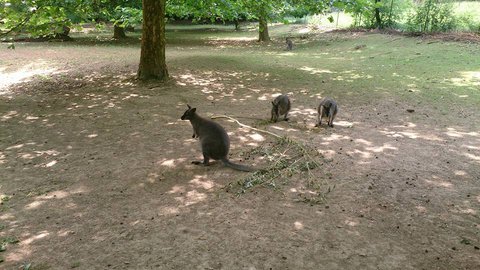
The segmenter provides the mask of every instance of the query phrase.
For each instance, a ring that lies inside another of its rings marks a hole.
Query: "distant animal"
[[[286,50],[289,51],[293,50],[293,42],[288,36],[286,39]]]
[[[230,144],[228,135],[224,128],[219,124],[211,120],[200,117],[196,112],[196,109],[187,104],[188,108],[181,117],[182,120],[188,120],[191,122],[193,129],[193,133],[192,138],[198,137],[200,141],[203,157],[204,158],[203,163],[204,166],[208,166],[210,158],[222,161],[225,166],[241,171],[253,171],[253,168],[238,164],[233,163],[228,160],[228,155]],[[194,161],[194,164],[203,164],[200,161]]]
[[[288,112],[290,111],[291,107],[291,103],[289,97],[283,94],[278,96],[272,102],[271,117],[271,121],[273,122],[277,122],[279,117],[284,114],[284,120],[288,122]]]
[[[327,117],[328,121],[327,122],[328,126],[333,127],[333,121],[338,111],[338,106],[336,101],[330,98],[326,97],[320,101],[320,103],[318,107],[318,118],[317,122],[316,127],[320,126],[322,121],[322,117]]]

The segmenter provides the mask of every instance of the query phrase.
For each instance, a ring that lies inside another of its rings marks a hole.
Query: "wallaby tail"
[[[231,162],[227,159],[225,158],[221,160],[225,166],[227,166],[236,170],[247,172],[255,171],[254,170],[254,169],[248,166],[237,164]]]

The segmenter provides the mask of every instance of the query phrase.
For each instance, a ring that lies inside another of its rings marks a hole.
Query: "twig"
[[[226,115],[215,115],[211,116],[211,119],[224,118],[225,118],[229,119],[235,122],[239,125],[243,127],[248,128],[253,130],[271,135],[277,138],[282,138],[282,136],[276,134],[268,131],[255,128],[247,125],[240,122],[236,119]]]

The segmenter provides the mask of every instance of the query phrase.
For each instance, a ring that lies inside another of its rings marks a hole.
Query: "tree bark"
[[[270,39],[268,31],[268,24],[266,18],[262,17],[260,17],[259,20],[259,41],[262,42],[266,42],[270,41]]]
[[[115,24],[114,27],[114,33],[113,38],[117,39],[121,39],[126,38],[125,29],[124,27],[121,27]]]
[[[238,19],[235,19],[234,22],[235,27],[235,31],[239,31],[240,29],[240,24]]]
[[[376,24],[379,29],[382,29],[383,27],[382,19],[381,18],[380,14],[380,10],[377,6],[375,9],[375,14]],[[377,3],[381,1],[382,0],[375,0],[375,3]]]
[[[165,80],[168,78],[168,72],[166,64],[165,49],[166,42],[165,35],[165,4],[166,0],[142,0],[143,14],[143,23],[141,49],[140,63],[137,75],[140,80],[150,80],[148,79]]]

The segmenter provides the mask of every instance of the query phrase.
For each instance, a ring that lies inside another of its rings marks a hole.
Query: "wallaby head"
[[[181,120],[191,120],[195,114],[196,110],[196,108],[192,108],[191,106],[187,104],[188,109],[187,109],[181,117]]]

